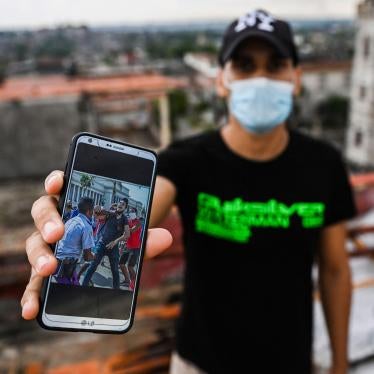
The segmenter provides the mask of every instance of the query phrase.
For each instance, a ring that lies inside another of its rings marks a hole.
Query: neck
[[[285,124],[278,126],[269,132],[261,135],[251,133],[242,128],[242,126],[231,116],[228,124],[222,128],[221,133],[223,139],[227,146],[235,153],[244,158],[257,161],[268,161],[275,158],[284,151],[288,144],[289,138],[289,134],[286,128]]]

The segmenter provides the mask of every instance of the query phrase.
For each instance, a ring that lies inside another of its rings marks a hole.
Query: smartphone
[[[39,324],[46,329],[76,331],[87,331],[103,333],[125,333],[131,328],[134,318],[141,268],[144,254],[149,216],[154,187],[157,163],[157,155],[153,151],[89,133],[80,133],[73,137],[65,170],[65,181],[61,194],[58,208],[65,226],[64,237],[52,247],[58,262],[56,272],[45,280],[41,297],[41,306],[38,317]]]

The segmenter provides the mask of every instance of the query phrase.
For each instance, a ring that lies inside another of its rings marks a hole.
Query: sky
[[[354,18],[356,11],[356,5],[360,0],[239,0],[107,0],[0,0],[0,29],[32,27],[31,28],[54,26],[68,23],[73,24],[102,25],[135,23],[134,24],[193,21],[206,20],[231,20],[253,9],[260,8],[268,10],[277,16],[296,18]]]
[[[129,189],[129,194],[130,198],[132,198],[138,201],[139,201],[145,206],[148,199],[149,193],[149,188],[144,186],[136,185],[128,183],[124,183],[125,187]]]

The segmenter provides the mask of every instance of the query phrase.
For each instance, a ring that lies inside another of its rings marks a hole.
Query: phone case
[[[61,331],[84,332],[90,332],[104,334],[123,334],[129,331],[132,327],[134,320],[138,295],[138,291],[144,256],[147,239],[147,235],[145,235],[141,248],[138,273],[134,290],[134,301],[131,313],[128,327],[123,330],[118,331],[89,329],[75,329],[69,328],[53,327],[45,325],[42,319],[42,315],[46,298],[47,288],[49,277],[44,279],[40,297],[40,305],[39,312],[37,316],[37,320],[40,326],[46,330]],[[77,145],[77,140],[82,136],[88,136],[103,140],[107,140],[111,142],[149,152],[154,154],[156,160],[154,176],[158,175],[157,174],[157,153],[149,149],[105,137],[87,132],[80,132],[73,137],[70,146],[64,172],[64,183],[62,188],[58,205],[58,210],[61,216],[66,195],[67,189],[67,176],[70,175],[73,164],[74,152]],[[154,177],[150,189],[150,193],[149,208],[147,212],[144,229],[146,233],[149,225],[150,208],[152,204],[155,181],[156,178]],[[55,248],[55,244],[51,245],[50,246],[54,254]]]

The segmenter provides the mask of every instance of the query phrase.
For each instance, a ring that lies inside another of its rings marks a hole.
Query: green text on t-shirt
[[[198,193],[198,206],[195,225],[197,231],[203,233],[216,237],[244,243],[248,242],[252,234],[251,227],[274,228],[286,229],[290,227],[290,220],[292,216],[297,215],[301,220],[302,227],[306,229],[322,227],[324,220],[325,204],[321,202],[296,202],[290,205],[280,202],[275,199],[271,199],[266,202],[260,202],[244,201],[240,198],[236,198],[230,201],[222,201],[217,196],[205,193]]]

